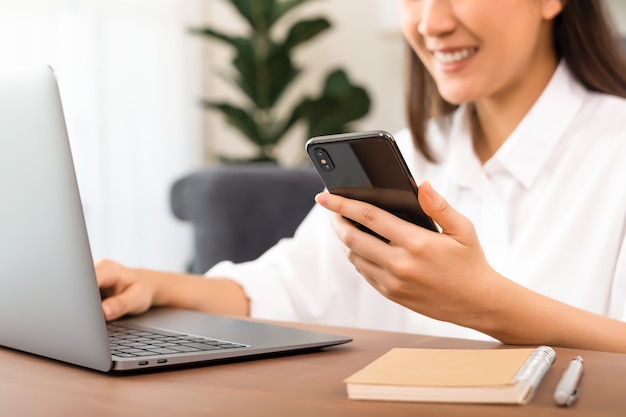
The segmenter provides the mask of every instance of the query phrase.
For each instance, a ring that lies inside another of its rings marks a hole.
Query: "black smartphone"
[[[432,231],[438,231],[437,227],[430,217],[425,214],[419,204],[417,193],[418,188],[402,156],[392,135],[384,131],[368,131],[313,137],[306,142],[305,148],[308,155],[329,192],[353,199],[371,203],[405,220]],[[389,240],[354,222],[360,228],[386,241]]]

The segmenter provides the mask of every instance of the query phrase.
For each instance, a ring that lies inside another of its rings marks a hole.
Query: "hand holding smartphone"
[[[419,205],[417,192],[418,188],[402,156],[392,135],[384,131],[368,131],[354,133],[320,136],[309,139],[305,146],[306,151],[328,191],[335,194],[373,204],[405,220],[432,231],[438,231],[437,226],[423,211]],[[357,223],[358,227],[388,242],[388,240]]]

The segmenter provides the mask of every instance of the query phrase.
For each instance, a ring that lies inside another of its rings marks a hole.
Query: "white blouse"
[[[427,161],[413,148],[409,131],[399,132],[396,139],[417,182],[428,179],[451,205],[473,222],[487,259],[494,268],[508,278],[536,292],[586,310],[626,321],[626,100],[588,91],[575,80],[565,64],[561,63],[542,95],[516,129],[491,159],[482,165],[473,151],[466,107],[462,106],[454,115],[451,127],[442,129],[432,122],[427,135],[439,157],[438,165]],[[251,315],[258,318],[314,322],[336,325],[490,340],[488,336],[473,330],[420,315],[383,297],[367,283],[347,260],[343,247],[331,227],[330,212],[316,205],[291,238],[284,239],[255,261],[239,264],[223,261],[209,270],[207,276],[230,277],[243,286],[251,302]]]

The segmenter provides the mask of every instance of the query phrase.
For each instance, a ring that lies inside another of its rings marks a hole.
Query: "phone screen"
[[[436,225],[421,209],[417,196],[417,186],[392,136],[384,131],[367,132],[322,136],[310,139],[307,143],[306,150],[318,173],[329,192],[373,204],[405,220],[430,230],[437,231]],[[371,233],[376,234],[367,229]]]

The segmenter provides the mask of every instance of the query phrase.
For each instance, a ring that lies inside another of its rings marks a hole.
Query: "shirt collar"
[[[531,186],[575,116],[585,97],[586,91],[575,79],[564,62],[561,62],[547,86],[533,106],[514,131],[493,156],[483,167],[474,152],[471,137],[470,121],[471,106],[463,105],[456,114],[451,140],[456,142],[451,148],[452,152],[451,157],[455,171],[460,175],[453,175],[459,186],[471,186],[479,171],[495,174],[505,170],[523,186],[527,188]]]

